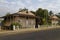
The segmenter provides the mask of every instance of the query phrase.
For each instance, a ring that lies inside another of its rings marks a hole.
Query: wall
[[[58,21],[59,20],[52,20],[52,25],[57,25]]]
[[[21,24],[22,26],[20,27],[25,28],[35,27],[35,18],[28,18],[28,19],[25,17],[20,17],[18,16],[12,19],[9,20],[11,21],[6,20],[4,24],[6,26],[10,26],[13,22],[17,22]],[[9,19],[9,18],[8,17],[8,19]],[[17,27],[16,28],[17,30]]]
[[[0,22],[0,31],[1,29],[1,20]]]
[[[30,18],[26,19],[26,17],[16,17],[15,20],[15,22],[19,22],[22,26],[23,27],[34,27],[35,25],[35,18]]]

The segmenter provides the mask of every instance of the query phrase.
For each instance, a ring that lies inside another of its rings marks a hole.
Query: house
[[[22,28],[26,28],[35,27],[35,15],[29,11],[23,10],[25,11],[20,11],[13,14],[8,15],[1,17],[4,18],[3,25],[2,29],[11,29],[9,30],[13,29],[14,30]]]
[[[1,31],[2,23],[3,19],[0,17],[0,29]]]
[[[52,17],[51,15],[52,25],[55,25],[55,27],[58,23],[59,19],[56,15],[53,15]]]
[[[0,22],[0,31],[1,29],[1,20]]]

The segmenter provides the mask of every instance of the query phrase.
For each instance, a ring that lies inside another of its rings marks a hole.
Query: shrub
[[[16,22],[17,23],[13,23],[10,25],[21,26],[19,27],[23,26],[21,24]]]

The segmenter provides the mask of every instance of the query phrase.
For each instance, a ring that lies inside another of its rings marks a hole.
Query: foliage
[[[7,15],[6,16],[10,15],[10,12],[9,12],[5,14]]]
[[[52,23],[51,16],[53,16],[55,14],[51,11],[49,11],[48,16],[48,24],[51,25]]]
[[[53,14],[52,10],[51,12],[50,10],[49,15],[52,16]]]
[[[35,15],[41,18],[40,22],[43,24],[47,24],[47,19],[48,19],[48,10],[40,8],[38,10],[36,10],[36,14]],[[43,21],[41,22],[41,20]],[[42,23],[43,22],[43,23]]]
[[[26,11],[27,11],[29,10],[25,8],[21,9],[20,7],[19,12]]]
[[[14,23],[13,23],[10,25],[21,26],[21,24],[16,22]]]

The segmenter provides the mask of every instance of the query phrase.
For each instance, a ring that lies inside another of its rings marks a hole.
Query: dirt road
[[[44,30],[32,32],[24,33],[20,34],[22,33],[20,33],[13,35],[1,36],[0,35],[0,40],[60,40],[60,29],[54,29],[52,30]]]

